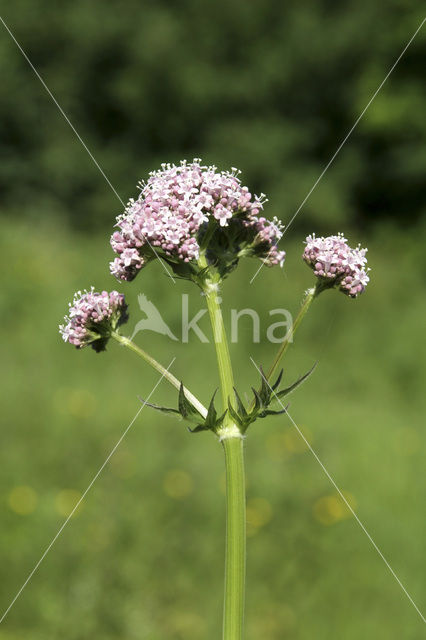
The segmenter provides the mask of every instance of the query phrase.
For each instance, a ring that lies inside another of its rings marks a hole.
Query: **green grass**
[[[189,434],[184,424],[145,408],[0,628],[0,640],[41,639],[81,640],[91,637],[113,640],[217,639],[221,631],[224,541],[223,455],[212,434]],[[35,225],[3,224],[1,250],[4,278],[0,294],[2,322],[2,421],[0,455],[0,539],[1,555],[0,610],[6,608],[140,406],[137,396],[147,397],[159,376],[115,343],[99,356],[89,349],[79,352],[61,342],[57,328],[74,290],[94,284],[98,289],[115,287],[106,267],[111,254],[104,231],[94,237],[78,236],[48,221]],[[402,233],[382,226],[366,238],[360,231],[350,233],[351,240],[369,244],[372,281],[366,294],[354,302],[334,292],[326,292],[313,305],[285,361],[285,380],[290,382],[318,360],[314,376],[292,396],[289,411],[349,500],[421,610],[424,606],[424,432],[426,366],[421,319],[425,313],[421,229]],[[424,624],[354,519],[346,512],[327,478],[285,416],[260,421],[251,427],[246,442],[249,529],[246,622],[246,639],[421,639]],[[229,325],[230,308],[258,308],[265,329],[269,309],[285,307],[296,313],[304,289],[312,285],[312,274],[300,261],[301,239],[289,232],[285,271],[264,269],[251,286],[247,284],[258,264],[246,260],[224,285],[225,318]],[[172,369],[206,403],[218,383],[213,348],[193,338],[187,346],[148,332],[135,338],[166,366],[176,356]],[[191,293],[190,309],[194,312],[204,304],[197,290],[187,283],[169,283],[159,264],[152,264],[133,284],[124,286],[130,306],[129,334],[140,317],[136,295],[142,291],[156,304],[175,333],[180,333],[180,293]],[[275,349],[265,341],[252,345],[248,319],[241,319],[240,341],[232,346],[236,383],[243,394],[258,380],[249,356],[267,366]],[[173,404],[177,395],[162,382],[152,401]],[[208,333],[208,319],[199,324]]]

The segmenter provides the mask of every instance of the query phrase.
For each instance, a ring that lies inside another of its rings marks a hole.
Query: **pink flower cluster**
[[[128,317],[124,295],[114,291],[97,293],[92,286],[90,291],[76,292],[72,301],[69,305],[69,314],[65,318],[65,324],[60,325],[59,329],[64,341],[74,345],[79,349],[92,343],[93,348],[98,352],[104,349],[112,330],[127,321]]]
[[[263,217],[257,217],[256,221],[251,220],[247,223],[249,227],[252,226],[255,228],[257,234],[254,240],[254,246],[264,245],[265,254],[259,256],[267,266],[271,266],[278,265],[283,268],[286,255],[285,251],[277,249],[277,245],[283,234],[283,226],[280,220],[276,217],[271,221]]]
[[[202,166],[200,159],[194,159],[190,164],[183,160],[179,166],[164,163],[160,170],[151,172],[146,183],[140,183],[140,194],[137,200],[130,200],[124,213],[117,218],[117,228],[111,238],[111,246],[118,256],[110,265],[111,273],[119,279],[132,280],[143,266],[152,258],[160,256],[172,262],[193,262],[199,258],[201,238],[212,225],[224,232],[235,220],[244,231],[243,246],[234,247],[236,252],[248,245],[245,241],[249,236],[251,244],[262,248],[253,253],[269,264],[283,264],[285,253],[276,249],[276,245],[282,234],[280,227],[259,216],[265,201],[265,196],[257,197],[252,195],[247,188],[241,185],[236,168],[231,172],[219,171],[213,166]]]
[[[339,286],[340,290],[350,297],[354,298],[364,291],[369,281],[368,270],[366,266],[367,260],[365,256],[367,249],[358,248],[354,249],[350,248],[345,237],[340,233],[334,236],[316,238],[314,233],[306,238],[306,245],[303,255],[303,259],[313,269],[316,276],[326,284]]]

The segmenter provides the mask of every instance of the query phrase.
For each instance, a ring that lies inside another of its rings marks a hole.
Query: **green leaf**
[[[280,385],[283,374],[283,370],[282,368],[275,383],[271,387],[274,392],[278,387]]]
[[[235,387],[234,388],[235,399],[237,404],[237,409],[239,413],[242,418],[247,418],[248,415],[243,402]]]
[[[293,391],[305,381],[311,375],[315,368],[317,364],[316,362],[311,369],[305,374],[302,376],[291,385],[285,389],[277,392],[275,394],[276,398],[281,398],[287,395]]]
[[[209,430],[204,424],[201,424],[192,429],[188,427],[188,429],[191,433],[195,433]]]
[[[241,427],[244,425],[244,421],[234,408],[232,406],[230,402],[229,402],[228,406],[228,410],[233,420]]]
[[[257,392],[255,388],[252,387],[252,389],[255,399],[255,405],[252,413],[256,412],[256,413],[261,409],[262,409],[264,405],[259,393]]]
[[[206,426],[206,428],[214,429],[216,425],[217,417],[217,413],[214,404],[215,397],[217,392],[217,389],[216,389],[211,399],[209,406],[207,415],[204,423]]]
[[[216,427],[217,427],[221,426],[226,415],[228,411],[226,408],[225,410],[221,416],[217,419],[216,423]]]
[[[180,411],[177,410],[172,408],[164,407],[150,403],[146,401],[142,398],[138,396],[138,398],[144,406],[147,406],[163,413],[176,414],[180,415]]]
[[[261,377],[261,387],[259,392],[259,396],[261,400],[263,406],[267,406],[269,404],[271,395],[272,394],[272,390],[269,384],[266,379],[266,377],[263,371],[262,367],[260,367]]]
[[[286,413],[288,405],[284,408],[280,409],[270,407],[275,403],[285,396],[289,394],[305,381],[312,373],[316,366],[316,363],[309,371],[298,379],[290,386],[280,391],[277,391],[281,382],[283,374],[283,370],[280,371],[276,380],[273,385],[269,384],[262,367],[260,367],[261,377],[261,385],[259,391],[252,387],[254,398],[254,406],[250,413],[247,413],[239,395],[234,388],[238,412],[229,405],[229,410],[231,415],[245,431],[252,422],[259,418],[263,418],[273,415],[280,415]]]
[[[268,409],[260,413],[259,412],[258,418],[262,418],[266,417],[270,415],[280,415],[286,413],[289,405],[286,406],[286,407],[281,410],[274,410]]]
[[[198,410],[189,402],[185,395],[183,383],[181,382],[179,393],[178,405],[180,414],[185,418],[190,418],[194,416],[202,417]]]
[[[211,399],[208,410],[207,415],[205,419],[197,412],[197,426],[193,429],[189,429],[193,433],[209,430],[217,433],[217,429],[222,425],[224,419],[227,412],[227,408],[221,416],[217,417],[217,412],[214,405],[215,397],[218,389],[216,389]]]

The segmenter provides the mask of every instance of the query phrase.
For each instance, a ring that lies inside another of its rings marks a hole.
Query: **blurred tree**
[[[421,0],[373,3],[366,0],[283,2],[276,0],[154,1],[114,3],[74,1],[52,6],[47,0],[22,0],[6,7],[5,20],[124,200],[134,193],[137,180],[161,162],[199,156],[222,167],[234,165],[244,169],[244,178],[255,190],[267,192],[274,212],[286,222],[293,214],[423,18]],[[305,227],[320,219],[322,231],[390,215],[406,223],[416,220],[424,210],[422,179],[426,160],[424,102],[426,92],[421,76],[426,44],[426,29],[421,31],[296,221]],[[38,211],[51,210],[82,229],[98,224],[110,226],[112,218],[122,208],[46,93],[4,28],[0,35],[0,71],[2,79],[2,99],[0,103],[0,185],[4,207],[15,214],[29,215],[35,204]]]

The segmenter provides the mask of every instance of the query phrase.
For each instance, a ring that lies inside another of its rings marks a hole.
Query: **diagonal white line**
[[[286,414],[297,431],[331,483],[336,490],[343,501],[354,517],[357,522],[391,573],[425,624],[426,620],[422,613],[395,572],[358,516],[326,468],[313,448],[287,410]],[[269,387],[276,399],[283,409],[285,409],[285,407],[272,388],[253,358],[250,356],[251,361]]]
[[[119,446],[136,420],[148,401],[164,378],[164,373],[159,379],[148,396],[139,409],[111,451],[98,471],[95,475],[82,495],[42,555],[15,596],[5,611],[0,619],[0,624],[2,623],[15,603],[22,593],[55,543],[73,515],[88,493]],[[174,362],[176,358],[173,358],[166,370],[168,371]]]
[[[285,234],[298,214],[305,204],[314,190],[345,144],[380,91],[396,67],[415,38],[425,22],[426,18],[424,18],[396,60],[381,83],[380,84],[357,119],[340,144],[316,181],[286,226],[284,233]]]
[[[286,226],[282,237],[283,237],[317,186],[353,132],[376,97],[398,64],[426,21],[426,18],[424,18],[398,57],[395,61],[383,80],[378,87],[344,138],[341,142],[329,161],[326,165],[323,170],[294,214]],[[263,262],[249,282],[252,283],[264,265]]]
[[[78,132],[45,82],[12,32],[1,16],[0,17],[0,21],[1,21],[23,56],[29,65],[60,112],[76,136],[111,189],[124,208],[125,206],[124,202],[112,184]]]
[[[0,20],[12,39],[27,62],[62,115],[95,165],[115,195],[124,208],[126,205],[97,161],[88,147],[51,91],[41,76],[16,38],[2,17],[0,15]],[[159,257],[157,252],[150,242],[146,235],[144,238],[156,256],[160,261],[167,274],[172,280],[175,283],[173,276],[162,260]]]

